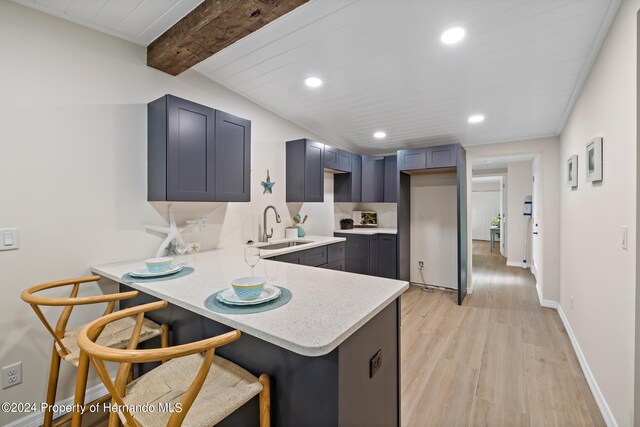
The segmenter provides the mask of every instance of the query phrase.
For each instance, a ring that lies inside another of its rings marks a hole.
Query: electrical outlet
[[[424,262],[422,261],[418,261],[418,267],[421,271],[424,267]]]
[[[22,362],[18,362],[11,365],[6,366],[2,368],[2,389],[6,389],[22,383]]]
[[[203,217],[199,219],[200,225],[200,231],[207,231],[208,227],[208,221],[206,217]]]
[[[370,361],[370,378],[374,378],[373,377],[381,367],[382,365],[381,350],[378,350],[378,351],[373,357]]]

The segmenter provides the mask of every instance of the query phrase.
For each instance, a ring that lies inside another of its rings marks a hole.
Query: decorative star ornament
[[[173,213],[172,207],[170,204],[168,208],[169,214],[169,227],[164,227],[152,225],[145,225],[144,228],[148,230],[168,235],[161,244],[156,253],[156,257],[162,257],[167,249],[172,250],[172,241],[175,240],[177,245],[179,243],[185,245],[184,241],[181,235],[183,228],[177,227]]]
[[[262,181],[261,184],[264,188],[263,194],[265,194],[267,192],[272,193],[273,186],[275,185],[275,182],[272,182],[270,178],[269,170],[267,170],[267,176],[266,181]]]

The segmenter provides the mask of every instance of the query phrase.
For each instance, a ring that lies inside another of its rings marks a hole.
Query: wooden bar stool
[[[102,315],[112,314],[117,301],[133,298],[139,294],[135,291],[95,296],[78,297],[80,284],[99,281],[100,275],[45,283],[24,290],[21,294],[21,299],[31,305],[36,314],[54,339],[46,400],[48,407],[44,417],[44,427],[52,427],[53,415],[52,406],[55,400],[61,358],[72,365],[78,368],[74,401],[75,405],[83,405],[84,401],[89,364],[89,360],[86,354],[80,350],[77,341],[78,334],[82,326],[67,331],[66,327],[74,306],[104,303],[108,304]],[[104,346],[112,348],[126,348],[129,343],[129,339],[136,323],[136,317],[124,317],[97,332],[99,336],[97,342]],[[168,325],[159,325],[147,319],[143,319],[138,332],[139,336],[138,341],[144,341],[161,335],[162,347],[168,347]],[[41,310],[40,306],[59,306],[64,307],[57,321],[55,329],[49,323]],[[68,297],[45,297],[34,295],[38,292],[68,285],[74,285]],[[81,413],[75,410],[72,415],[72,426],[80,427]],[[60,420],[55,425],[69,421],[67,416]]]
[[[150,427],[187,425],[200,427],[215,425],[259,394],[260,427],[270,427],[270,383],[268,375],[264,374],[257,378],[239,366],[214,354],[216,348],[238,340],[242,333],[235,331],[192,343],[165,348],[140,350],[136,348],[144,320],[144,313],[167,307],[165,300],[130,308],[104,316],[85,326],[80,332],[78,342],[82,350],[86,352],[104,384],[113,397],[112,405],[118,405],[118,410],[110,414],[109,427],[117,426],[119,419],[125,425]],[[127,349],[112,349],[99,344],[96,339],[101,329],[125,317],[136,315],[136,322]],[[127,384],[126,377],[132,363],[167,361],[165,363]],[[105,366],[104,361],[120,363],[114,384]],[[135,411],[130,408],[143,408],[147,409]]]

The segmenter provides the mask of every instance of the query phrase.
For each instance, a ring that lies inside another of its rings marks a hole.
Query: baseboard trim
[[[522,268],[523,263],[520,261],[507,261],[506,265],[512,267],[518,267]],[[525,268],[530,268],[530,267],[529,263],[527,263]]]
[[[44,413],[40,412],[33,412],[26,416],[5,425],[5,427],[38,427],[43,425]],[[102,383],[97,385],[86,390],[85,397],[85,402],[90,402],[108,394],[107,390]],[[56,402],[56,405],[65,406],[73,405],[74,400],[73,396],[61,401]],[[66,413],[56,412],[54,418],[64,415]]]
[[[535,288],[539,299],[539,302],[540,306],[548,308],[556,309],[557,310],[559,306],[559,305],[556,301],[548,300],[543,299],[542,291],[541,290],[538,283],[536,282]]]
[[[617,427],[618,425],[603,395],[591,370],[570,325],[562,309],[561,305],[556,302],[548,301],[554,304],[557,310],[569,337],[587,382],[605,422],[608,427]],[[541,305],[543,305],[541,299]]]
[[[559,305],[557,302],[549,300],[540,299],[540,304],[542,307],[554,309],[558,310],[559,306]]]

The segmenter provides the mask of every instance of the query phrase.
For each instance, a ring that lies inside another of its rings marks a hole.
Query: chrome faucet
[[[272,208],[275,214],[276,220],[277,223],[281,223],[281,219],[276,209],[273,205],[270,205],[265,208],[263,216],[263,233],[262,237],[261,242],[268,242],[268,239],[272,237],[273,235],[273,228],[271,228],[271,231],[269,235],[267,232],[267,211]]]

